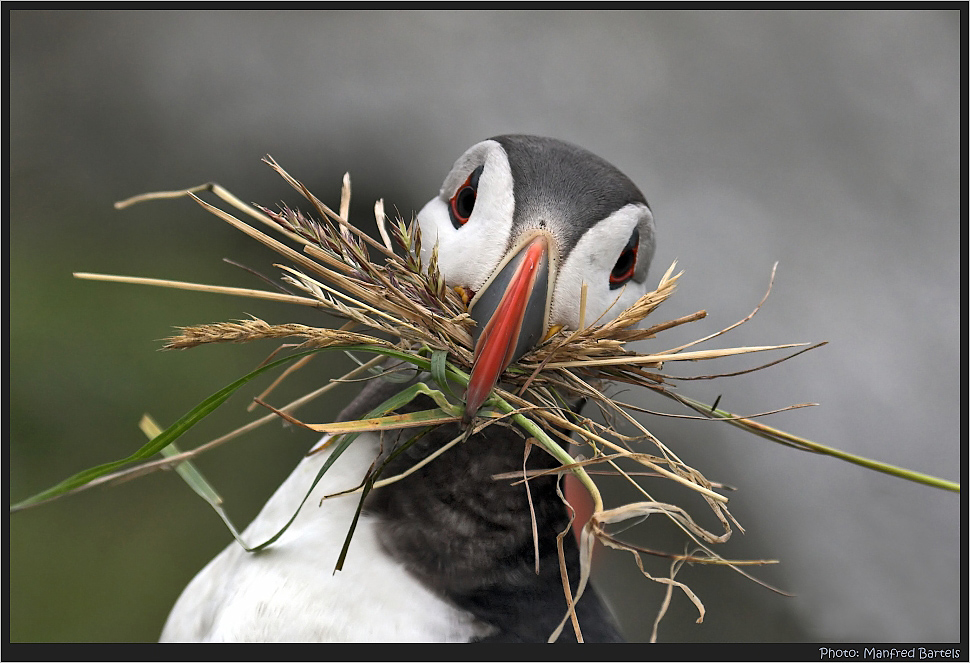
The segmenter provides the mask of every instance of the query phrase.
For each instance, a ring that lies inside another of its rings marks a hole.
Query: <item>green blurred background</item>
[[[961,34],[966,12],[200,12],[14,11],[9,13],[8,494],[16,502],[86,467],[126,456],[144,442],[136,424],[145,411],[165,425],[260,362],[276,346],[259,343],[159,352],[173,326],[256,315],[272,322],[328,323],[315,313],[252,300],[72,279],[72,271],[92,271],[256,287],[260,282],[222,257],[274,275],[274,255],[185,200],[151,203],[116,212],[111,203],[137,193],[217,181],[248,201],[300,201],[258,158],[268,153],[334,206],[343,172],[354,176],[353,218],[369,218],[376,197],[407,215],[431,198],[454,159],[471,143],[502,132],[540,133],[574,141],[611,160],[641,185],[658,218],[659,248],[650,277],[655,280],[675,257],[686,271],[681,290],[659,315],[673,317],[705,307],[710,318],[657,342],[666,347],[719,329],[746,315],[763,295],[773,261],[781,261],[773,296],[758,317],[723,340],[725,346],[827,340],[829,346],[770,370],[720,383],[687,383],[686,392],[744,414],[814,400],[822,407],[777,416],[772,423],[827,444],[952,479],[960,480],[961,250]],[[731,509],[747,530],[724,548],[725,556],[781,559],[756,575],[798,596],[780,597],[725,569],[689,568],[681,573],[709,608],[703,625],[683,596],[676,596],[660,640],[943,641],[960,638],[961,498],[778,446],[713,424],[649,418],[651,429],[710,478],[736,486]],[[10,641],[150,641],[157,638],[167,611],[193,574],[231,540],[218,519],[173,473],[159,473],[9,516]],[[273,424],[206,455],[198,463],[226,499],[231,517],[244,526],[313,441],[307,433]],[[633,640],[648,637],[663,589],[639,577],[629,557],[600,551],[597,578]],[[187,449],[248,420],[245,403],[267,380],[231,400],[181,442]],[[317,360],[275,398],[278,403],[339,373],[348,360],[330,354]],[[350,398],[345,391],[301,411],[307,421],[326,421]],[[636,535],[644,545],[679,550],[683,543],[657,523]],[[670,410],[670,404],[645,399],[646,407]],[[725,361],[724,371],[752,364]]]

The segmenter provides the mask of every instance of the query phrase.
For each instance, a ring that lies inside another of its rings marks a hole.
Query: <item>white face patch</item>
[[[634,203],[626,205],[598,223],[585,233],[560,267],[554,291],[550,323],[564,325],[570,329],[579,329],[582,286],[587,285],[587,299],[583,325],[600,324],[616,316],[631,305],[646,292],[645,272],[653,253],[652,215],[645,205]],[[626,284],[614,289],[610,288],[610,274],[629,240],[634,229],[639,227],[641,243],[635,275]]]
[[[459,158],[446,178],[439,195],[426,204],[418,215],[422,233],[422,260],[426,265],[430,257],[432,248],[437,241],[439,267],[442,274],[446,275],[450,285],[479,289],[504,257],[512,231],[514,204],[512,175],[505,150],[496,141],[488,140],[475,145]],[[485,166],[479,180],[476,202],[468,221],[461,227],[455,228],[449,215],[449,201],[475,168]]]
[[[585,181],[583,168],[575,168],[576,151],[551,149],[537,161],[526,155],[525,165],[517,163],[519,175],[538,178],[535,182],[519,183],[532,194],[517,202],[509,154],[523,156],[517,151],[508,152],[498,140],[485,140],[471,147],[455,162],[439,192],[418,214],[422,235],[422,259],[426,265],[437,241],[439,269],[450,285],[480,291],[516,243],[540,232],[550,235],[551,263],[558,266],[548,318],[549,324],[579,329],[582,286],[587,285],[587,300],[582,322],[587,326],[612,319],[644,294],[646,273],[654,251],[653,215],[634,186],[619,172],[590,154],[590,172],[598,178]],[[473,207],[464,224],[456,228],[451,213],[451,200],[476,169],[482,167]],[[609,279],[635,228],[639,230],[640,240],[635,271],[625,285],[611,289]],[[623,190],[631,201],[598,221],[587,213],[600,204],[599,212],[605,214],[596,186],[613,187],[605,191],[611,194]],[[548,171],[542,172],[541,158],[549,158]],[[577,229],[592,226],[576,241]],[[539,142],[535,149],[541,152],[548,144]],[[577,202],[588,199],[588,207]],[[528,209],[516,210],[516,203]],[[565,261],[560,251],[568,251]]]

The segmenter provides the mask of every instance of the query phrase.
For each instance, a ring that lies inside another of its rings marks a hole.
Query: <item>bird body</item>
[[[378,442],[374,434],[363,434],[338,459],[313,490],[291,527],[272,546],[258,553],[249,553],[236,543],[230,544],[193,579],[177,602],[163,630],[161,641],[248,642],[326,641],[337,642],[461,642],[483,636],[487,629],[469,613],[448,603],[407,572],[404,564],[385,553],[379,541],[380,518],[364,512],[355,530],[349,555],[341,571],[333,571],[359,502],[359,494],[344,495],[320,502],[324,496],[357,487],[377,454]],[[331,451],[327,450],[304,458],[242,535],[249,542],[265,541],[275,534],[293,515]]]
[[[628,178],[602,159],[566,142],[529,136],[501,136],[476,144],[457,160],[439,192],[418,214],[426,253],[437,243],[440,272],[451,287],[460,286],[471,296],[471,315],[477,322],[475,356],[466,398],[466,420],[416,435],[416,430],[362,434],[347,448],[317,484],[290,528],[268,549],[251,555],[234,543],[208,564],[184,590],[164,627],[162,640],[245,641],[547,641],[567,615],[561,559],[574,595],[579,581],[579,554],[555,472],[529,480],[528,486],[495,476],[556,468],[560,463],[510,429],[494,425],[466,438],[401,480],[373,489],[364,502],[342,570],[333,570],[360,503],[359,492],[320,499],[359,487],[369,470],[383,463],[382,477],[400,475],[463,434],[507,366],[558,326],[573,328],[619,314],[645,291],[645,276],[653,251],[653,219],[644,197]],[[243,534],[251,542],[269,539],[289,520],[332,451],[307,456]],[[575,606],[585,641],[618,641],[622,638],[611,613],[590,586]],[[403,386],[375,378],[341,414],[343,420],[359,419]],[[409,407],[423,410],[433,405],[423,396]],[[572,627],[565,627],[560,640],[576,639]],[[588,292],[585,309],[579,304],[584,283]]]

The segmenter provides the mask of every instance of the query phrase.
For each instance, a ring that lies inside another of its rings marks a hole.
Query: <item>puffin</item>
[[[160,635],[163,642],[517,642],[577,641],[572,626],[560,627],[569,612],[561,569],[558,536],[573,593],[579,582],[580,556],[574,536],[559,536],[570,528],[571,510],[562,498],[561,475],[551,472],[524,483],[496,476],[555,469],[560,463],[538,448],[526,453],[526,439],[508,427],[493,425],[469,436],[403,479],[371,490],[359,511],[360,495],[341,492],[354,490],[377,461],[385,463],[384,476],[402,474],[467,430],[507,366],[559,328],[573,329],[616,317],[648,290],[646,278],[655,247],[654,216],[636,184],[609,162],[576,145],[556,139],[526,135],[500,135],[475,144],[457,159],[436,195],[417,213],[425,265],[435,244],[440,272],[447,284],[466,293],[474,326],[475,351],[462,421],[441,425],[414,440],[415,430],[361,434],[329,467],[286,532],[270,547],[251,554],[234,541],[198,573],[177,599]],[[296,511],[331,451],[306,455],[244,532],[246,541],[263,541],[277,533]],[[610,606],[588,585],[574,607],[584,642],[623,642],[623,636]],[[402,388],[400,380],[370,379],[338,417],[342,421],[359,419]],[[357,523],[340,571],[334,569],[354,519]],[[579,306],[585,285],[585,308]]]

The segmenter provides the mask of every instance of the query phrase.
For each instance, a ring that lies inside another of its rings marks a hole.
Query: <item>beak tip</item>
[[[491,384],[487,385],[487,389],[483,390],[481,384],[476,382],[470,382],[465,397],[465,409],[462,418],[462,424],[467,426],[472,421],[485,400],[493,385]]]

